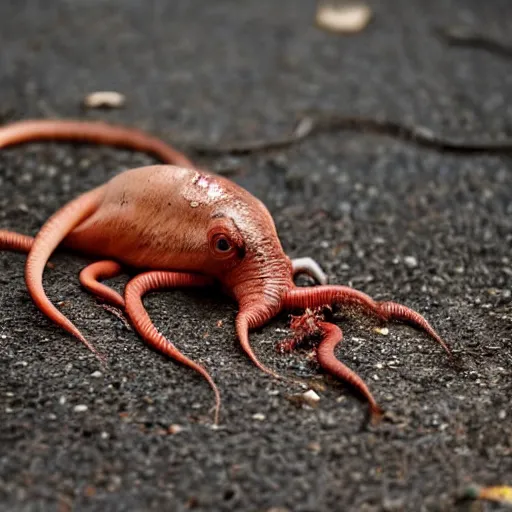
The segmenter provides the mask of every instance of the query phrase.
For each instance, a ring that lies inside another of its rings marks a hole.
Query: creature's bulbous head
[[[208,248],[216,276],[230,293],[240,302],[254,300],[266,302],[278,303],[283,292],[292,286],[291,264],[282,247],[272,218],[264,204],[245,190],[231,182],[217,178],[216,184],[222,188],[224,194],[213,206],[207,232]]]

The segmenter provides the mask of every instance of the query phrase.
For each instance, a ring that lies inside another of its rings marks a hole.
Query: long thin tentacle
[[[407,307],[393,302],[377,302],[367,295],[361,292],[345,286],[327,285],[310,288],[293,288],[282,298],[283,308],[291,309],[296,308],[313,308],[330,305],[349,306],[356,306],[365,311],[373,314],[385,321],[394,320],[406,322],[424,331],[440,344],[451,357],[451,351],[442,339],[422,315]]]
[[[89,343],[77,328],[50,302],[43,288],[42,279],[44,268],[48,259],[52,253],[69,232],[73,230],[76,226],[96,210],[103,196],[103,187],[98,187],[72,201],[53,215],[44,225],[37,235],[28,255],[25,267],[25,279],[28,290],[35,303],[42,312],[58,325],[80,340],[104,363],[104,357],[100,355],[93,345]]]
[[[242,348],[254,364],[262,371],[276,378],[281,379],[281,376],[261,363],[252,349],[249,339],[249,330],[260,327],[273,317],[275,313],[270,309],[259,306],[252,306],[254,307],[244,308],[242,307],[236,319],[236,329],[238,338]]]
[[[102,260],[91,264],[84,268],[79,275],[79,279],[82,286],[94,295],[98,296],[102,299],[122,309],[125,307],[125,299],[116,291],[100,282],[99,279],[107,279],[115,277],[119,275],[123,272],[122,266],[114,260]]]
[[[157,138],[136,129],[113,125],[98,121],[50,120],[26,120],[16,122],[0,127],[0,148],[27,142],[47,140],[84,142],[124,147],[134,150],[149,153],[155,156],[163,162],[189,168],[194,168],[193,163],[183,154]]]
[[[371,416],[374,423],[380,419],[383,413],[364,381],[352,370],[336,358],[334,351],[335,347],[343,340],[343,334],[341,330],[338,326],[328,322],[320,321],[316,325],[323,332],[323,337],[317,349],[317,359],[321,367],[328,372],[355,387],[369,402]]]
[[[30,236],[25,235],[14,232],[4,230],[0,230],[0,250],[16,251],[17,252],[28,253],[32,247],[34,242],[34,238]]]
[[[161,271],[150,271],[138,275],[127,284],[125,291],[126,312],[130,319],[135,329],[149,345],[180,363],[193,369],[203,376],[209,384],[215,395],[215,411],[214,422],[218,425],[221,401],[218,389],[212,378],[203,366],[193,361],[180,352],[173,344],[157,331],[143,305],[142,298],[149,291],[165,288],[188,287],[199,287],[211,285],[213,282],[211,278],[197,274],[182,273]]]

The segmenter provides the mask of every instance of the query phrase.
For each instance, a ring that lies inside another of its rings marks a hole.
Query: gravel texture
[[[336,353],[365,379],[390,417],[379,427],[364,427],[366,405],[344,385],[323,375],[304,349],[291,355],[278,354],[276,344],[288,335],[286,314],[250,336],[263,363],[285,375],[310,379],[321,398],[316,408],[300,407],[288,396],[302,391],[297,385],[275,381],[256,369],[239,348],[234,333],[235,304],[213,293],[179,292],[154,294],[144,300],[154,322],[180,349],[209,368],[223,395],[222,424],[217,431],[210,428],[212,392],[200,377],[154,352],[80,288],[76,276],[88,259],[65,252],[56,253],[44,278],[47,293],[108,357],[110,367],[104,371],[80,343],[53,326],[33,305],[23,284],[23,255],[0,253],[0,500],[2,511],[172,510],[277,512],[469,510],[469,505],[455,502],[458,492],[469,484],[512,484],[512,298],[512,173],[510,157],[444,155],[385,137],[345,132],[316,136],[295,147],[271,154],[198,160],[212,169],[235,164],[243,169],[234,179],[266,203],[274,218],[285,249],[290,256],[313,256],[335,283],[347,283],[379,299],[401,301],[425,315],[455,350],[455,362],[449,362],[438,345],[410,327],[390,323],[388,336],[376,332],[372,318],[341,318],[346,340]],[[478,138],[512,136],[512,61],[482,50],[447,46],[431,31],[436,25],[467,23],[504,38],[512,33],[512,5],[506,1],[405,0],[373,1],[374,19],[361,34],[343,37],[315,28],[315,3],[296,0],[71,1],[3,0],[0,4],[0,114],[4,120],[49,117],[103,119],[146,129],[184,148],[189,144],[276,136],[292,128],[297,111],[312,108],[418,123],[444,135]],[[124,169],[149,164],[151,157],[111,148],[62,144],[32,144],[0,151],[0,227],[33,234],[59,206]],[[80,104],[87,93],[111,89],[127,96],[125,108],[111,111],[84,111]],[[501,510],[484,504],[474,510]]]

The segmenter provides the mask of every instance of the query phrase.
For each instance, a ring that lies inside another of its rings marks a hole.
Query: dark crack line
[[[327,113],[312,113],[302,117],[291,134],[289,135],[266,140],[262,139],[251,140],[244,142],[237,142],[214,144],[192,144],[188,149],[200,155],[244,155],[286,148],[298,143],[314,135],[339,131],[353,131],[364,133],[387,136],[424,147],[446,153],[463,154],[484,154],[503,155],[512,153],[512,139],[508,139],[492,141],[469,141],[447,138],[438,135],[428,128],[418,125],[408,125],[393,121],[375,118],[351,117]]]
[[[503,40],[485,33],[476,30],[468,26],[460,25],[456,26],[438,27],[434,29],[435,33],[448,44],[454,46],[461,46],[483,50],[496,55],[510,59],[512,59],[512,43]]]

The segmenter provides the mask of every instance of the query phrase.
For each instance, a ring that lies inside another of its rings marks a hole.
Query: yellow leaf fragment
[[[485,500],[505,504],[512,505],[512,486],[494,486],[488,487],[472,486],[467,488],[464,494],[465,498]]]

